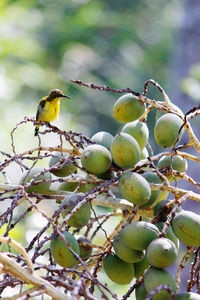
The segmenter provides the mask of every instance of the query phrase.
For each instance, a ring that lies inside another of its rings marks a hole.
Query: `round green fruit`
[[[111,142],[112,144],[113,137],[110,133],[102,131],[100,132],[98,132],[91,137],[91,141],[95,142],[97,144],[101,145],[105,147],[109,150],[110,150]]]
[[[144,255],[144,253],[143,251],[135,250],[130,248],[125,244],[120,236],[120,234],[117,234],[114,239],[113,243],[113,247],[116,254],[120,259],[126,262],[130,263],[134,263],[139,261],[143,259]]]
[[[200,217],[199,215],[195,213],[190,211],[182,210],[181,212],[177,213],[177,214],[172,221],[172,228],[177,238],[184,243],[189,246],[200,246]]]
[[[145,254],[142,260],[136,263],[134,263],[135,273],[135,278],[138,279],[144,272],[149,266],[149,262],[147,258],[146,254]]]
[[[155,173],[148,171],[150,172],[146,172],[141,175],[149,182],[147,183],[157,184],[161,184],[162,182],[161,178]],[[155,191],[151,191],[151,195],[148,201],[144,204],[140,206],[141,209],[149,207],[158,200],[159,195],[160,197],[161,191],[159,190],[153,190]]]
[[[167,271],[163,269],[160,269],[152,267],[149,269],[148,269],[144,276],[144,285],[147,292],[148,293],[149,293],[154,289],[163,284],[168,285],[169,285],[173,292],[176,294],[176,284],[174,279],[172,275]],[[159,291],[161,292],[155,294],[152,298],[154,300],[171,300],[171,297],[167,291],[163,290]]]
[[[69,248],[61,238],[59,235],[57,235],[51,240],[50,247],[52,255],[57,264],[58,264],[63,267],[70,268],[71,268],[78,264],[78,261],[72,253]],[[80,251],[78,243],[74,237],[73,236],[73,235],[66,231],[64,233],[65,239],[72,249],[74,251],[79,255],[80,253]]]
[[[114,282],[118,284],[127,284],[131,282],[134,276],[134,265],[123,261],[115,255],[111,254],[106,255],[103,260],[103,265],[106,275]]]
[[[141,150],[144,148],[148,141],[149,135],[149,131],[147,126],[145,123],[138,120],[125,124],[121,131],[121,132],[129,134],[133,137],[135,138],[139,145]]]
[[[59,191],[66,191],[73,192],[78,186],[80,181],[81,182],[83,180],[83,176],[79,174],[75,174],[72,176],[70,175],[65,179],[70,181],[66,181],[60,184],[58,188]],[[82,191],[83,185],[81,185],[79,190],[78,191],[80,192],[85,192],[83,191]],[[76,179],[76,182],[73,182],[73,179]]]
[[[195,293],[180,293],[182,294],[178,294],[176,297],[176,300],[200,300],[200,295]]]
[[[66,162],[69,158],[69,154],[58,152],[55,155],[55,157],[52,157],[49,162],[49,167],[51,168],[54,166],[56,167],[52,169],[51,169],[51,173],[58,177],[64,177],[68,176],[73,173],[76,172],[77,168],[73,163],[69,161],[65,165],[61,167],[57,167],[56,165],[60,164],[61,165]]]
[[[79,209],[79,210],[74,213],[71,217],[68,222],[69,225],[76,228],[81,228],[86,225],[87,225],[91,215],[91,210],[90,206],[86,201]],[[78,202],[80,195],[81,194],[72,194],[69,196],[65,197],[64,202],[63,204],[68,206],[62,210],[62,217],[65,218],[72,210],[78,203]]]
[[[187,161],[183,158],[180,156],[163,156],[165,157],[161,157],[158,162],[158,168],[163,170],[170,174],[171,173],[171,169],[181,173],[186,173],[188,166]],[[167,175],[169,181],[174,181],[174,177],[171,175]],[[179,176],[176,176],[175,178],[176,180],[180,179]]]
[[[166,200],[167,196],[168,198],[169,193],[165,190],[161,190],[161,193],[156,201],[156,203],[158,203],[163,200]]]
[[[116,175],[117,174],[113,171],[110,170],[106,171],[106,172],[102,174],[99,174],[98,173],[97,178],[105,180],[109,180],[115,177]]]
[[[115,103],[113,109],[113,118],[114,118],[118,121],[124,123],[131,122],[140,118],[144,112],[145,110],[145,105],[141,100],[140,102],[139,98],[130,93],[129,93],[120,97]]]
[[[41,167],[35,167],[31,169],[30,172],[25,172],[20,180],[20,185],[24,185],[30,183],[30,182],[33,178],[35,176],[39,175],[39,177],[35,178],[33,182],[34,183],[35,183],[42,180],[43,182],[36,185],[34,185],[34,184],[27,189],[28,194],[29,193],[33,193],[44,194],[49,190],[51,183],[51,182],[47,181],[51,179],[51,175],[50,172],[45,172],[45,169]],[[41,175],[38,174],[42,173],[41,174]]]
[[[141,152],[140,160],[147,159],[145,158],[149,157],[149,154],[147,149],[145,148],[147,147],[143,148],[143,150]]]
[[[173,231],[171,226],[169,226],[168,229],[166,236],[166,238],[172,241],[175,245],[177,249],[178,251],[179,249],[179,241],[177,237],[175,235]],[[161,233],[164,225],[164,222],[159,222],[157,223],[156,224],[157,227],[160,231]]]
[[[136,300],[145,300],[147,295],[147,293],[145,289],[144,284],[141,285],[137,288],[136,288],[135,292]]]
[[[140,250],[145,250],[151,242],[159,236],[159,231],[157,227],[153,224],[149,222],[143,221],[136,221],[136,222],[129,224],[121,231],[120,235],[125,244],[129,247],[133,249]]]
[[[90,188],[94,186],[95,185],[83,183],[81,182],[84,181],[84,176],[83,176],[79,174],[73,174],[73,176],[69,176],[65,179],[70,181],[67,181],[66,181],[60,184],[58,188],[59,191],[66,191],[73,192],[79,185],[78,192],[81,193],[86,193]],[[76,179],[77,182],[74,182],[70,180]]]
[[[110,153],[108,149],[101,145],[89,145],[91,146],[87,146],[83,151],[81,155],[81,162],[83,167],[88,171],[94,174],[100,174],[104,173],[108,170],[111,165],[112,158]]]
[[[123,197],[127,200],[136,205],[141,205],[145,203],[150,199],[151,193],[150,185],[144,177],[137,173],[131,172],[127,172],[122,175],[119,180],[118,185],[119,190],[122,196]]]
[[[177,257],[177,249],[174,243],[170,240],[166,238],[159,238],[154,240],[148,245],[147,252],[146,251],[147,258],[150,264],[155,267],[160,268],[164,268],[169,266],[173,264],[175,261]]]
[[[84,193],[88,192],[90,189],[96,187],[94,186],[98,186],[98,183],[86,183],[82,185],[81,192]],[[87,174],[85,177],[85,181],[92,180],[93,180],[92,177],[91,177]],[[98,174],[97,176],[99,176]],[[100,175],[101,177],[101,174]]]
[[[155,125],[154,132],[154,136],[156,141],[159,146],[166,148],[173,147],[176,142],[178,138],[179,129],[180,129],[183,123],[182,119],[176,115],[175,114],[167,113],[159,118],[156,123]],[[181,138],[183,131],[184,130],[182,130],[179,136],[179,140]]]
[[[116,164],[118,166],[122,168],[128,168],[132,167],[139,161],[141,154],[140,148],[135,138],[126,133],[119,133],[114,137],[112,142],[111,145],[111,152],[113,160]]]
[[[159,213],[159,220],[164,222],[168,219],[167,218],[168,215],[175,206],[177,204],[173,204],[170,208],[166,206],[166,205],[170,203],[172,201],[165,199],[167,200],[163,200],[159,202],[154,206],[153,211],[154,216],[157,216]],[[182,210],[182,209],[180,206],[178,209],[178,212]]]
[[[83,243],[91,244],[90,240],[83,236],[78,238],[78,242],[80,250],[80,256],[84,261],[88,260],[91,256],[93,252],[93,248],[89,246],[83,245],[80,244]]]

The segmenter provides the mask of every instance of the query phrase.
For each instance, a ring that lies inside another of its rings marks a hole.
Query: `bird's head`
[[[48,100],[50,101],[55,99],[56,98],[67,98],[71,99],[69,96],[65,95],[62,91],[58,89],[53,89],[55,90],[52,90],[48,96]]]

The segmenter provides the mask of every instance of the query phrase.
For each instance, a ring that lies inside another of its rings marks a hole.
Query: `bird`
[[[71,99],[68,95],[65,95],[62,91],[58,89],[55,89],[51,91],[48,96],[43,97],[39,102],[38,104],[36,116],[36,121],[41,122],[51,122],[57,118],[60,110],[60,101],[62,98],[66,98]],[[36,125],[35,130],[34,136],[36,136],[38,135],[39,127],[42,125]]]

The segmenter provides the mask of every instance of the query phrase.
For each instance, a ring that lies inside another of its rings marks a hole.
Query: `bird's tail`
[[[34,136],[38,136],[39,126],[36,126],[35,129]]]

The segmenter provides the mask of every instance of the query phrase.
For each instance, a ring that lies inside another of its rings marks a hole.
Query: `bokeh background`
[[[112,119],[112,107],[118,95],[85,88],[71,83],[69,79],[77,79],[118,88],[124,88],[129,87],[136,91],[141,92],[145,81],[150,78],[156,80],[165,90],[173,102],[181,108],[184,113],[199,103],[200,97],[200,2],[196,0],[156,0],[152,1],[144,0],[127,1],[121,0],[36,0],[0,0],[0,150],[11,154],[11,142],[10,131],[26,116],[35,117],[38,100],[49,93],[51,89],[58,88],[71,97],[71,101],[62,101],[60,118],[54,123],[59,127],[66,130],[78,131],[90,137],[95,132],[105,130],[115,135],[123,125]],[[14,136],[15,140],[16,151],[20,152],[36,146],[39,142],[33,137],[34,128],[30,123],[19,127]],[[152,133],[155,121],[155,113],[153,110],[148,119],[148,126],[151,134],[150,142],[156,154],[160,149],[155,145]],[[11,183],[17,183],[20,176],[20,169],[11,167],[7,171],[7,175]],[[198,168],[195,164],[191,164],[188,174],[198,181]],[[148,96],[157,100],[163,99],[158,91],[153,87],[149,91]],[[195,132],[199,138],[199,117],[191,121]],[[42,139],[46,145],[53,145],[57,143],[56,139],[46,138]],[[199,209],[197,204],[189,204],[190,208],[195,211]],[[4,177],[0,175],[0,179],[4,181]],[[4,158],[0,155],[0,160]]]

